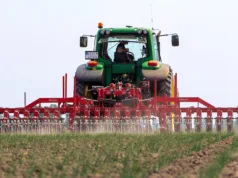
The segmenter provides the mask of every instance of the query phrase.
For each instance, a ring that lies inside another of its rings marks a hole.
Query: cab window
[[[113,62],[114,62],[114,57],[117,47],[120,43],[123,43],[128,53],[133,55],[134,57],[134,61],[136,61],[144,58],[148,56],[147,49],[147,37],[142,35],[134,34],[113,34],[104,37],[99,40],[99,42],[101,47],[100,54],[103,57],[109,59]]]

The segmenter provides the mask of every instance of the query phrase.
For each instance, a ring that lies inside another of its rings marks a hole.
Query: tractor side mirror
[[[171,38],[172,46],[179,46],[179,37],[176,33],[174,36],[173,34]]]
[[[87,37],[83,36],[81,36],[80,39],[80,47],[87,47],[87,43],[88,41]]]

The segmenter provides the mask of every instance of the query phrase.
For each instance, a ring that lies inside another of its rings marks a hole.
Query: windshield
[[[139,35],[135,34],[136,35],[121,34],[115,35],[117,34],[113,34],[108,36],[100,38],[99,43],[101,44],[101,48],[100,55],[103,57],[111,60],[114,61],[115,54],[118,44],[123,43],[128,52],[134,56],[134,61],[136,61],[147,56],[146,48],[147,46],[147,40],[146,36]]]

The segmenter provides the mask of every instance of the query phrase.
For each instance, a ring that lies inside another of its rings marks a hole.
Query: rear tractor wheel
[[[76,79],[76,92],[79,96],[84,97],[89,99],[93,99],[93,97],[89,91],[91,89],[92,85],[92,84],[84,82],[82,82]]]
[[[157,96],[162,96],[167,95],[167,97],[172,97],[172,88],[173,72],[171,68],[169,70],[169,74],[166,79],[161,82],[158,82],[157,85],[158,89],[157,87]]]

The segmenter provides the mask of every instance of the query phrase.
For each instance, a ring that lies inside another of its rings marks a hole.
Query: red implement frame
[[[159,97],[155,95],[147,104],[146,106],[140,103],[134,108],[128,108],[118,104],[114,108],[99,106],[101,105],[95,106],[92,100],[80,97],[76,93],[76,78],[74,78],[74,86],[73,97],[67,97],[67,73],[62,79],[62,98],[40,98],[25,106],[26,107],[12,108],[0,108],[0,114],[3,114],[3,118],[1,119],[3,122],[9,119],[16,121],[19,119],[19,115],[23,113],[23,120],[27,120],[32,113],[33,115],[32,120],[37,120],[41,117],[39,113],[43,113],[43,119],[46,120],[53,114],[53,117],[55,121],[59,120],[61,114],[69,113],[69,129],[72,130],[73,125],[75,118],[79,113],[83,113],[83,120],[85,121],[89,118],[90,112],[94,112],[94,118],[99,121],[100,117],[100,113],[103,112],[105,120],[109,118],[111,113],[113,113],[115,119],[119,119],[121,112],[125,112],[125,119],[129,119],[132,112],[134,112],[134,118],[138,120],[141,116],[142,111],[144,117],[150,118],[151,114],[159,117],[161,130],[165,128],[166,117],[171,115],[168,113],[174,113],[175,125],[175,131],[180,131],[181,122],[181,118],[182,114],[185,114],[185,122],[188,131],[191,130],[191,124],[192,114],[196,114],[195,120],[197,121],[196,128],[197,132],[201,130],[201,124],[202,114],[206,114],[206,120],[207,130],[211,130],[212,114],[215,113],[217,117],[216,116],[217,126],[217,130],[220,131],[221,129],[221,122],[223,118],[223,114],[226,113],[227,115],[227,122],[228,130],[232,130],[232,124],[231,124],[234,114],[238,112],[238,107],[222,108],[218,108],[205,101],[198,97],[178,97],[177,74],[175,74],[174,79],[174,89],[175,97]],[[180,107],[180,104],[187,102],[202,104],[206,107],[197,107]],[[58,107],[54,108],[46,107],[41,107],[41,105],[46,103],[57,103]],[[174,105],[169,105],[168,102],[174,102]],[[10,114],[14,115],[10,119]],[[155,92],[157,86],[155,85]],[[154,83],[156,84],[156,78]],[[36,108],[37,104],[39,106]]]

